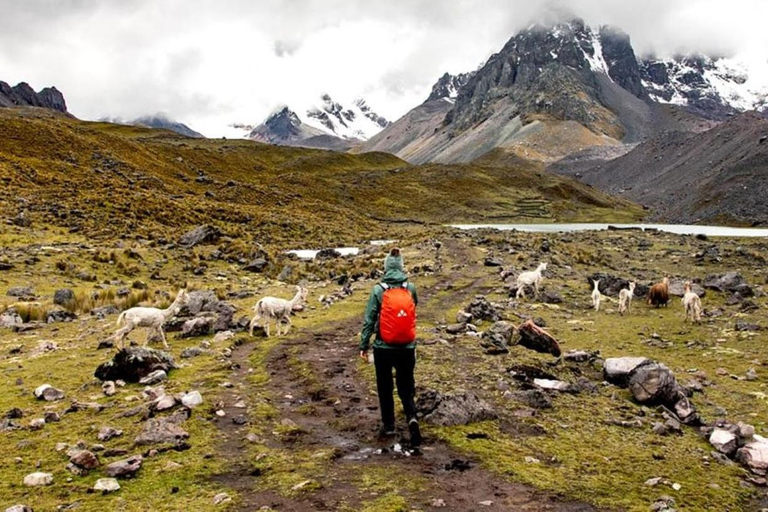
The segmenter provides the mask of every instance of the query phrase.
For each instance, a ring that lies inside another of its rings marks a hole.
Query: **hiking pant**
[[[414,400],[415,390],[414,372],[415,364],[415,349],[400,348],[396,349],[384,349],[374,348],[374,362],[376,374],[377,388],[383,426],[388,429],[394,429],[395,422],[392,371],[394,367],[398,394],[403,406],[407,421],[416,416],[416,409]]]

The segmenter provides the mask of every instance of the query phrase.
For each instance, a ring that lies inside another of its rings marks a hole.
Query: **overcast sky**
[[[55,84],[64,94],[71,112],[81,118],[121,117],[128,119],[161,111],[210,137],[226,134],[229,123],[257,124],[279,104],[304,105],[325,91],[343,102],[361,95],[379,113],[393,120],[425,99],[434,81],[445,71],[457,73],[474,70],[521,28],[554,11],[570,10],[594,26],[608,22],[629,31],[637,53],[668,54],[686,50],[745,55],[765,62],[768,57],[768,0],[575,0],[571,1],[485,0],[0,0],[0,79],[13,84],[25,80],[36,89]]]

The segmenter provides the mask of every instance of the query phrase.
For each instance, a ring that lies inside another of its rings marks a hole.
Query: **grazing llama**
[[[684,285],[684,294],[682,301],[685,311],[685,321],[691,320],[696,323],[701,323],[701,318],[702,307],[700,298],[696,293],[692,291],[692,287],[690,282],[686,282]]]
[[[636,286],[636,282],[629,282],[629,289],[621,289],[619,296],[619,313],[623,315],[631,312],[631,303],[634,295],[634,291]]]
[[[599,290],[599,286],[600,280],[593,280],[594,288],[591,295],[592,301],[595,311],[599,311],[601,300],[601,294]]]
[[[301,286],[297,286],[297,293],[291,300],[287,300],[273,297],[265,297],[259,300],[253,308],[255,314],[249,325],[249,332],[252,337],[254,328],[258,325],[259,320],[265,319],[264,329],[267,337],[269,337],[269,326],[271,319],[275,320],[277,335],[281,336],[281,323],[286,322],[286,330],[283,334],[287,334],[292,324],[290,317],[291,313],[295,306],[303,302],[307,296],[308,290]]]
[[[517,287],[516,298],[525,298],[525,286],[534,285],[535,296],[538,296],[540,283],[543,278],[542,273],[547,267],[547,263],[546,262],[539,264],[536,270],[524,272],[519,275],[517,279]]]
[[[647,298],[647,304],[658,307],[662,305],[667,307],[669,300],[669,278],[665,276],[661,283],[654,284],[650,289]]]
[[[124,341],[127,334],[137,327],[145,327],[158,333],[163,341],[164,348],[169,349],[164,331],[163,326],[167,320],[177,314],[182,307],[188,302],[189,296],[185,289],[180,289],[173,303],[167,309],[162,309],[151,307],[133,307],[121,313],[118,317],[116,324],[118,326],[125,325],[117,331],[115,335],[116,340],[121,343],[121,348],[124,348]],[[149,333],[144,345],[146,347],[149,337]]]

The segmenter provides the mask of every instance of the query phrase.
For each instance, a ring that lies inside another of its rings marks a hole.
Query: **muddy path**
[[[231,386],[222,396],[221,405],[227,416],[217,422],[225,438],[219,454],[231,462],[231,471],[217,479],[238,491],[241,497],[236,510],[254,510],[266,506],[276,510],[296,511],[313,510],[360,510],[375,500],[378,493],[361,484],[361,476],[374,472],[381,475],[392,475],[392,482],[415,482],[396,489],[396,493],[407,501],[408,508],[454,510],[591,511],[596,509],[586,504],[569,502],[558,496],[508,481],[480,466],[477,462],[426,434],[422,448],[413,452],[407,450],[407,433],[402,416],[398,418],[398,436],[385,440],[378,439],[379,411],[370,369],[358,359],[357,338],[361,319],[356,316],[340,322],[329,323],[311,331],[297,333],[280,341],[265,359],[270,378],[265,390],[280,416],[274,422],[290,429],[290,436],[266,434],[264,441],[274,447],[289,452],[304,453],[331,452],[318,487],[291,498],[269,491],[255,490],[260,474],[254,471],[252,461],[245,460],[247,425],[239,425],[231,420],[244,414],[243,404],[248,404],[248,380],[252,353],[259,341],[233,348]],[[441,297],[440,303],[456,303],[483,291],[480,278],[467,286],[451,291],[452,276],[447,276],[422,294],[425,298],[437,290],[451,290],[450,298]]]

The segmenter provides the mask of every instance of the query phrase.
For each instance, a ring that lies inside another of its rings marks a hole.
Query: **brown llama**
[[[650,289],[647,298],[647,303],[656,307],[667,306],[669,301],[669,278],[665,276],[661,283],[654,284]]]

